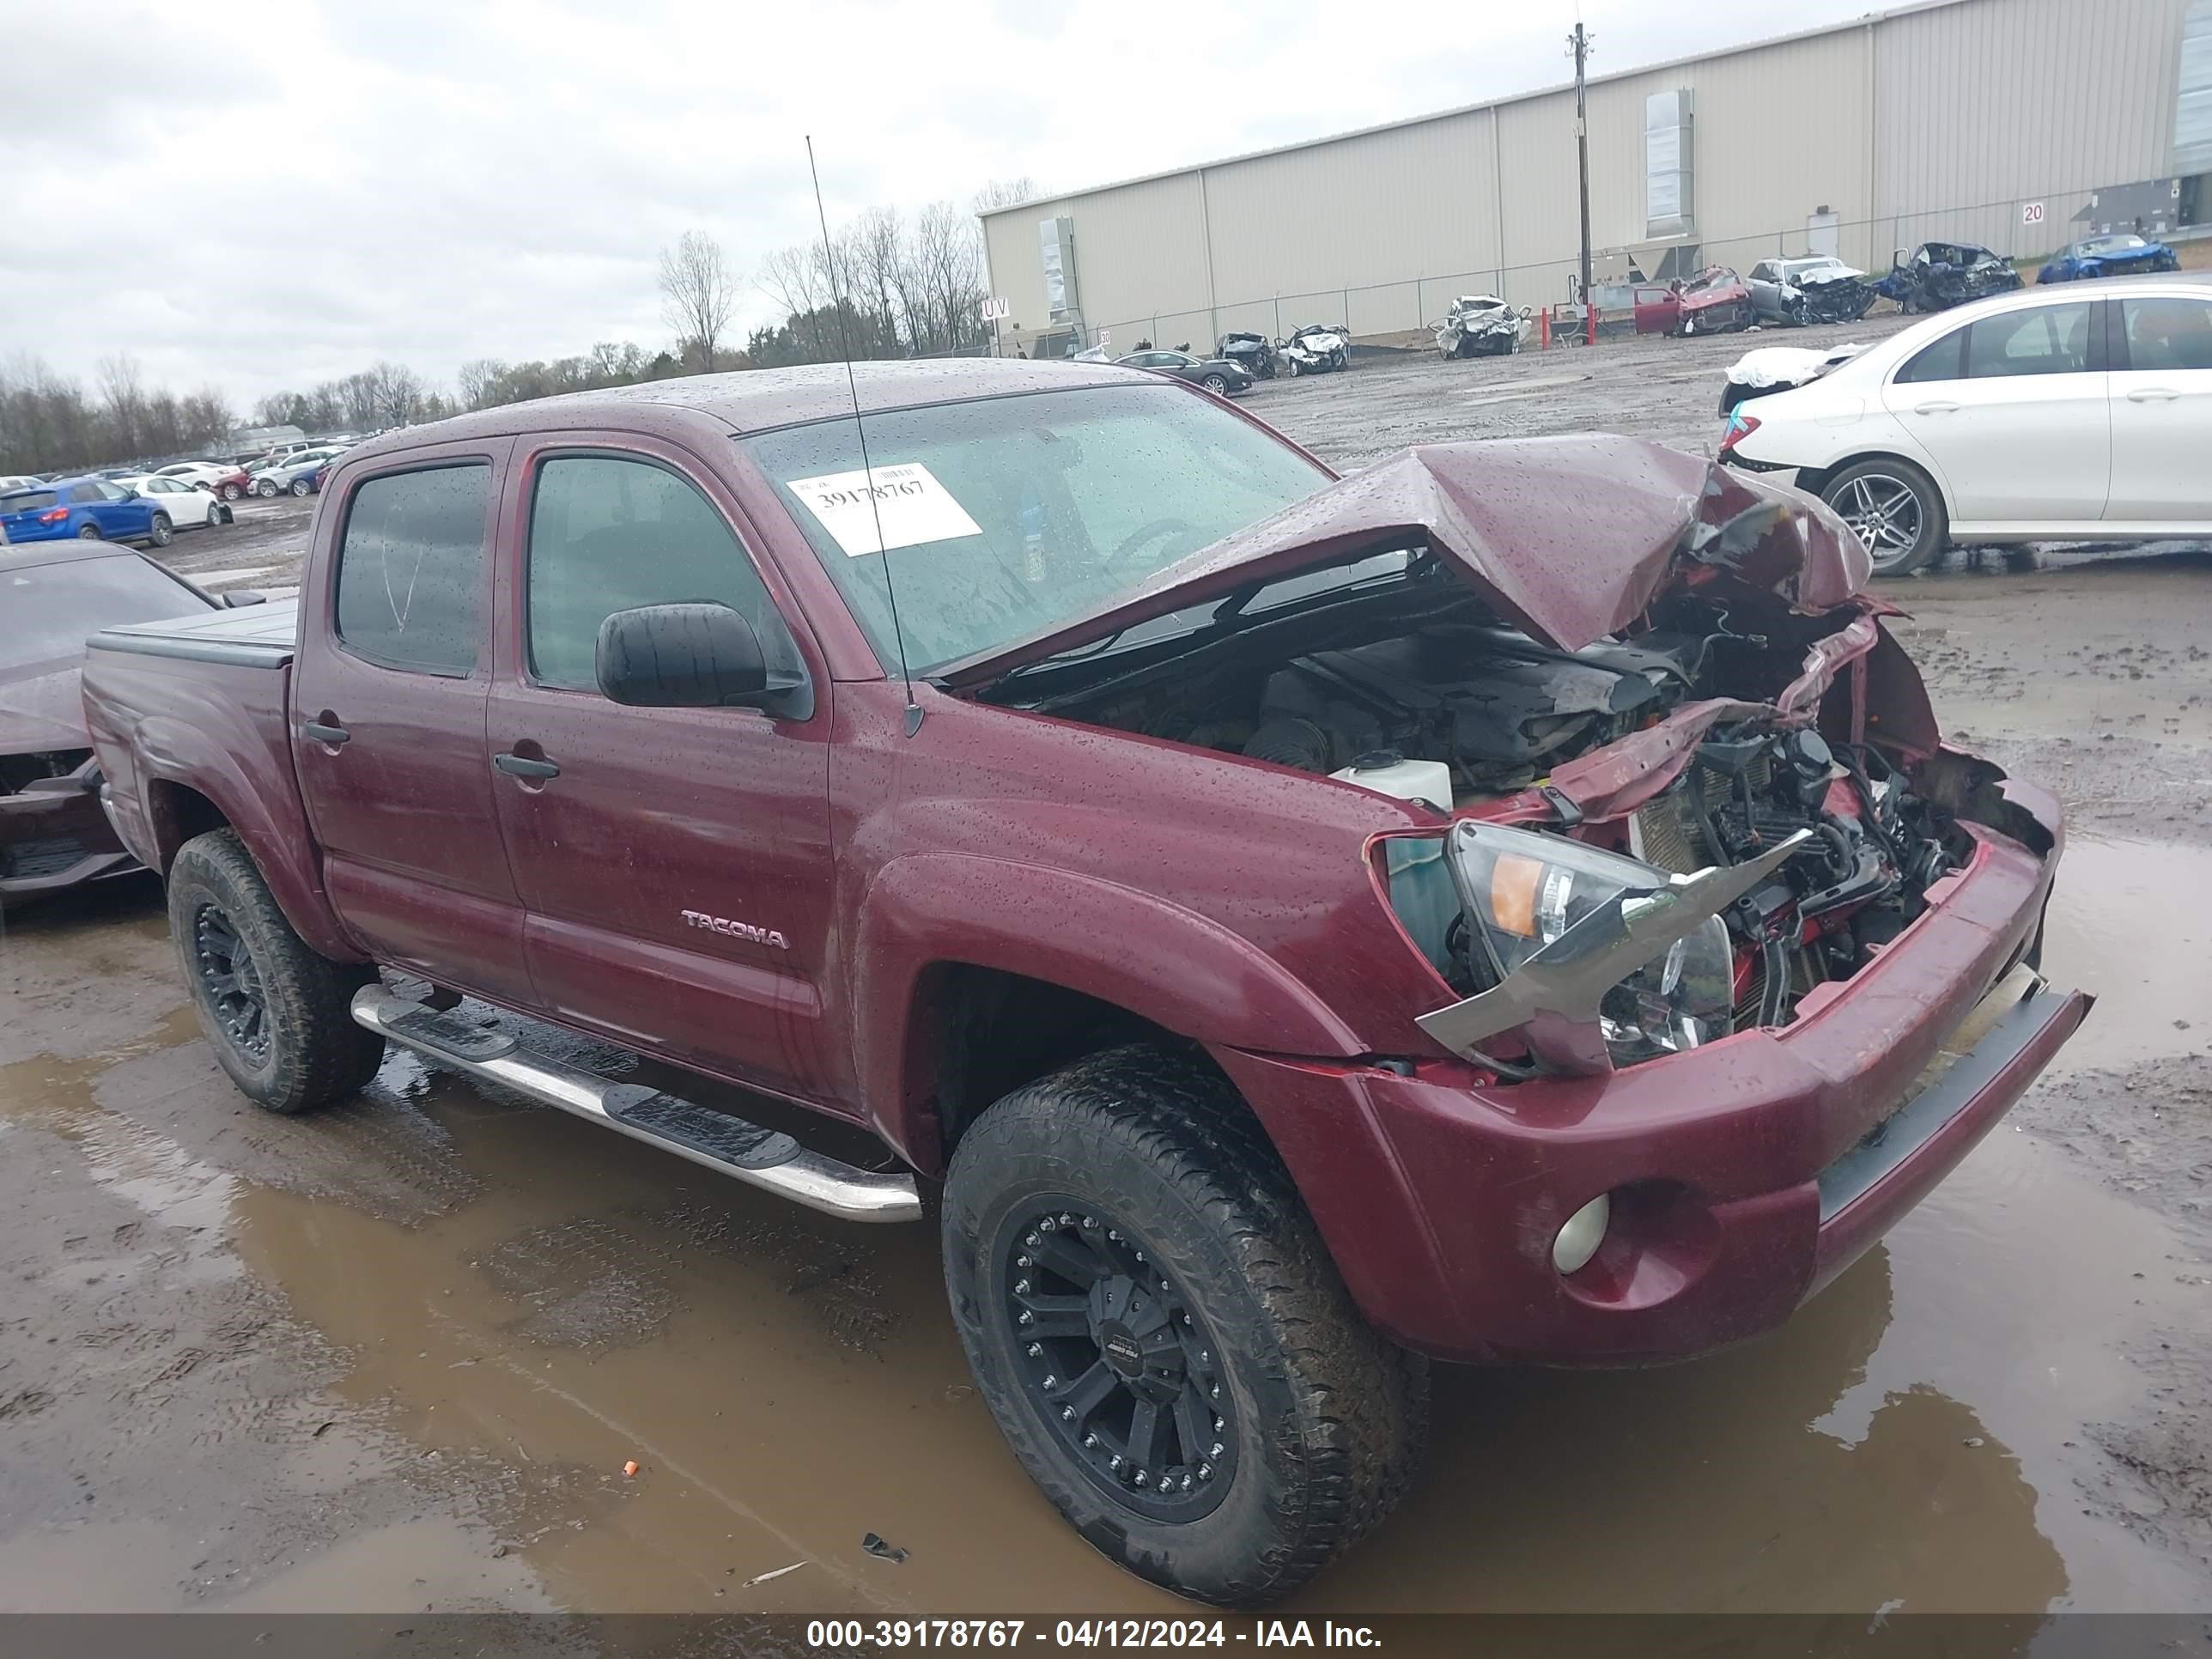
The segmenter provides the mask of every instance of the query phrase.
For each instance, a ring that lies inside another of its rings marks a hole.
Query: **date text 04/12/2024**
[[[1086,1619],[1058,1620],[1050,1625],[1023,1620],[917,1619],[914,1620],[824,1620],[808,1622],[806,1645],[836,1650],[925,1648],[1017,1648],[1029,1643],[1047,1644],[1057,1649],[1152,1649],[1222,1648],[1236,1644],[1261,1648],[1377,1648],[1382,1639],[1369,1626],[1302,1620],[1203,1620]]]

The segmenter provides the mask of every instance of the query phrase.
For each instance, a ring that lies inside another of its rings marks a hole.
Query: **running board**
[[[506,1033],[426,1007],[374,983],[356,992],[350,1008],[355,1023],[451,1068],[506,1087],[826,1214],[867,1223],[919,1220],[922,1207],[911,1176],[865,1170],[805,1149],[790,1135],[755,1125],[641,1085],[612,1081],[527,1049]]]

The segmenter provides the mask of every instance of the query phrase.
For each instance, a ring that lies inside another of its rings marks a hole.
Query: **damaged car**
[[[1851,359],[1868,349],[1863,343],[1846,343],[1824,350],[1786,346],[1759,347],[1746,352],[1725,371],[1717,412],[1725,418],[1741,404],[1756,398],[1808,383]]]
[[[2023,281],[2008,259],[1979,245],[1933,241],[1924,242],[1909,254],[1898,249],[1890,272],[1872,285],[1878,295],[1892,301],[1908,314],[1939,312],[1964,302],[2021,288]]]
[[[93,756],[78,687],[87,636],[110,625],[216,611],[225,605],[137,551],[88,539],[50,545],[16,546],[0,550],[0,594],[4,594],[6,626],[0,629],[0,905],[11,909],[44,896],[138,868],[105,818],[95,798],[103,779]],[[252,595],[233,599],[231,605],[253,602]]]
[[[1495,295],[1465,295],[1458,297],[1443,319],[1431,325],[1440,355],[1448,360],[1484,356],[1505,356],[1518,352],[1529,338],[1534,326],[1533,312],[1525,307],[1517,310]]]
[[[1747,279],[1757,321],[1788,326],[1856,321],[1879,298],[1864,272],[1832,256],[1813,256],[1802,258],[1765,260],[1753,266]]]
[[[166,878],[180,972],[216,1059],[248,1100],[298,1112],[361,1088],[393,1044],[591,1126],[536,1137],[532,1157],[592,1157],[591,1135],[620,1133],[728,1179],[850,1220],[933,1225],[952,1324],[1009,1452],[1085,1540],[1135,1574],[1202,1601],[1248,1606],[1285,1596],[1383,1520],[1419,1477],[1433,1360],[1620,1366],[1696,1354],[1776,1327],[1840,1275],[1993,1128],[2082,1020],[2088,999],[2043,980],[2041,921],[2063,839],[2050,793],[1947,743],[1850,531],[1810,497],[1639,440],[1601,435],[1417,447],[1344,479],[1263,423],[1186,385],[1113,368],[963,359],[694,377],[658,401],[592,392],[404,428],[342,459],[311,533],[295,627],[251,635],[225,617],[111,629],[88,654],[84,699],[118,830]],[[743,1120],[715,1079],[775,1094],[778,1127]]]
[[[2042,284],[2118,276],[2170,272],[2179,270],[2178,258],[2172,247],[2132,233],[2116,233],[2093,237],[2069,244],[2039,269],[2036,283]]]
[[[1223,335],[1218,343],[1215,356],[1238,364],[1255,380],[1273,379],[1276,375],[1278,358],[1274,343],[1261,332],[1232,331]]]
[[[1345,325],[1307,325],[1297,330],[1278,346],[1293,377],[1322,373],[1346,371],[1349,366],[1348,349],[1351,331]]]
[[[1678,289],[1674,331],[1683,337],[1741,330],[1750,325],[1755,318],[1751,292],[1733,268],[1723,265],[1709,265]]]

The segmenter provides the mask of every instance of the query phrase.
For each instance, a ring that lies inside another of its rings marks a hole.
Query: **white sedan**
[[[2110,278],[2088,295],[2074,287],[2027,289],[1966,304],[1902,330],[1808,384],[1760,398],[1732,410],[1720,443],[1723,460],[1747,470],[1794,474],[1793,483],[1832,503],[1868,544],[1878,574],[1900,574],[1921,568],[1948,544],[2008,544],[2050,539],[2106,541],[2212,536],[2212,273]]]
[[[230,513],[211,491],[180,479],[155,474],[114,480],[120,486],[155,502],[168,517],[176,531],[198,527],[212,528],[231,521]]]
[[[204,488],[212,493],[221,481],[234,475],[240,470],[237,466],[210,462],[187,462],[164,466],[155,470],[151,476],[178,481],[191,488]]]

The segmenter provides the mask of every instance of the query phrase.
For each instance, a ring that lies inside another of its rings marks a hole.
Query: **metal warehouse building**
[[[1655,278],[1720,262],[1742,269],[1774,254],[1831,251],[1869,270],[1887,269],[1893,250],[1932,239],[1977,241],[2019,258],[2039,256],[2109,222],[2162,234],[2212,215],[2212,0],[1932,0],[1826,28],[1589,80],[1587,89],[1592,226],[1598,282],[1638,271]],[[1231,329],[1281,334],[1308,322],[1346,323],[1365,337],[1417,329],[1440,316],[1455,294],[1487,291],[1536,307],[1572,298],[1579,255],[1575,99],[1570,85],[1026,204],[984,216],[993,291],[1012,302],[1003,344],[1067,349],[1068,338],[1207,344]],[[1317,199],[1329,205],[1319,218],[1295,204]]]

